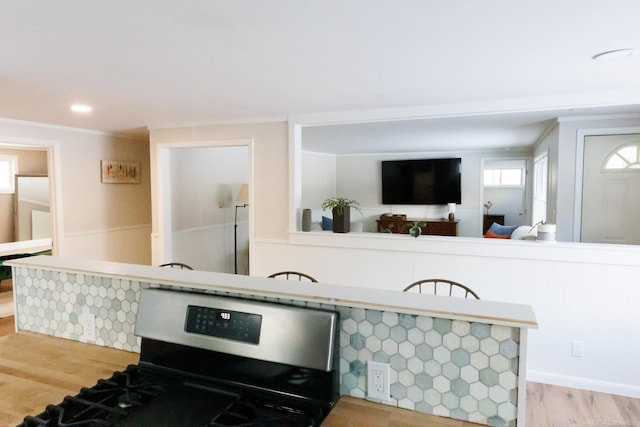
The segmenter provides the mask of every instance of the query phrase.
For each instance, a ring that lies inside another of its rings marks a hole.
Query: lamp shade
[[[238,204],[242,204],[244,205],[248,204],[249,200],[249,191],[248,184],[242,184],[236,200]]]
[[[451,213],[455,213],[456,211],[456,203],[448,203],[448,212]]]

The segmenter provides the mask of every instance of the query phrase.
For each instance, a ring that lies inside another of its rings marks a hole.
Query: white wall
[[[98,132],[7,120],[0,120],[0,141],[20,143],[31,146],[56,147],[55,156],[48,162],[55,164],[56,170],[48,169],[56,191],[57,199],[52,211],[60,213],[59,223],[62,234],[53,238],[55,254],[72,257],[144,264],[150,263],[150,229],[151,217],[149,166],[149,142],[113,136]],[[139,161],[141,169],[141,184],[101,184],[100,179],[100,160]]]
[[[170,167],[171,181],[172,261],[185,263],[199,270],[234,273],[234,225],[236,201],[241,185],[248,182],[247,160],[248,156],[248,148],[241,146],[224,147],[188,148],[171,150]],[[248,272],[248,208],[238,208],[238,272]]]

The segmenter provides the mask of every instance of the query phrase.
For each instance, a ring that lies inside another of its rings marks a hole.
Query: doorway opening
[[[153,236],[152,258],[154,265],[180,261],[196,270],[230,273],[249,274],[251,270],[250,254],[253,243],[252,176],[253,140],[226,140],[191,143],[157,144],[157,181],[156,190],[158,203],[157,216],[157,232]]]

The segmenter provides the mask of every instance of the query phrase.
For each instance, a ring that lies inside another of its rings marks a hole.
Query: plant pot
[[[343,211],[341,215],[338,213],[337,208],[332,208],[333,220],[333,233],[348,233],[350,230],[350,213],[351,207],[344,207]]]
[[[556,241],[556,224],[539,224],[537,227],[537,240],[542,241]]]

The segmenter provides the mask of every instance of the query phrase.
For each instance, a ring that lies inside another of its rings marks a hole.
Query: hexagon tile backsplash
[[[497,426],[515,426],[517,413],[518,358],[519,352],[519,329],[510,327],[357,308],[337,307],[341,315],[340,357],[341,394],[362,398],[366,397],[366,362],[371,360],[391,364],[391,401],[382,403],[427,413]]]
[[[496,426],[516,426],[519,353],[519,328],[341,306],[323,305],[296,300],[255,297],[257,299],[298,306],[336,310],[340,313],[340,394],[366,398],[366,365],[368,361],[388,363],[391,368],[391,401],[382,403],[422,412]],[[18,267],[14,280],[14,292],[18,309],[16,316],[19,328],[85,342],[79,320],[81,314],[95,315],[96,344],[132,351],[140,351],[140,339],[133,334],[140,289],[145,286],[166,286],[161,284],[144,283],[122,279]],[[209,293],[239,297],[247,296],[213,291]]]

